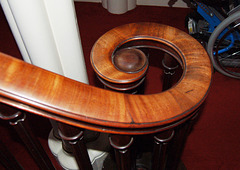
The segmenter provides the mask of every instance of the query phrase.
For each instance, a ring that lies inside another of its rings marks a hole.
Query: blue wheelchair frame
[[[219,18],[218,18],[214,11],[212,10],[206,5],[202,3],[198,2],[197,5],[197,12],[207,21],[209,25],[208,26],[208,32],[211,33],[215,30],[215,28],[223,21]],[[226,52],[231,49],[232,46],[233,48],[234,43],[236,40],[240,40],[240,37],[238,33],[236,34],[234,34],[230,33],[229,35],[224,38],[232,42],[226,47],[218,51],[218,55],[219,54]],[[219,36],[218,39],[222,39],[220,38],[228,31],[227,27]]]

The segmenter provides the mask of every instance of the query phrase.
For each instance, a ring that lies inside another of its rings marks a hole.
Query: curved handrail
[[[147,95],[132,95],[109,91],[81,83],[57,74],[48,71],[26,63],[22,61],[0,53],[0,58],[1,62],[0,69],[0,102],[10,105],[23,110],[49,118],[86,129],[104,132],[122,134],[136,134],[151,133],[160,131],[162,127],[167,125],[171,126],[189,116],[201,105],[205,98],[210,87],[212,70],[211,64],[207,54],[203,47],[191,37],[181,31],[171,27],[165,26],[161,26],[165,32],[160,33],[161,29],[157,33],[150,30],[149,25],[143,25],[146,34],[150,33],[165,39],[179,49],[181,49],[184,65],[184,74],[176,86],[162,93]],[[137,25],[131,29],[138,33]]]

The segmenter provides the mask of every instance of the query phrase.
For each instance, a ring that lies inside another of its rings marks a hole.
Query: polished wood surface
[[[20,109],[65,123],[86,129],[117,134],[144,134],[157,132],[171,127],[176,125],[185,119],[192,116],[192,111],[198,108],[204,100],[210,87],[212,70],[211,64],[207,54],[203,47],[187,34],[175,28],[163,25],[151,23],[138,23],[125,25],[108,32],[99,39],[103,43],[96,43],[91,57],[98,56],[107,55],[111,56],[116,47],[128,39],[136,39],[153,40],[167,46],[177,54],[182,63],[183,71],[183,75],[181,79],[175,86],[164,92],[150,95],[135,95],[119,93],[93,87],[56,74],[26,63],[1,53],[0,56],[1,63],[0,68],[0,102],[13,106]],[[120,73],[116,76],[125,76],[132,80],[132,74]],[[106,68],[105,73],[111,73],[111,68]],[[105,39],[106,34],[111,35],[109,39]],[[96,64],[95,71],[99,71]]]

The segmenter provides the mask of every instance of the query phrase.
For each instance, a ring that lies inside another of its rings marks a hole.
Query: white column
[[[20,34],[29,56],[32,64],[36,65],[40,67],[54,72],[63,75],[63,72],[56,47],[52,33],[52,32],[46,11],[45,6],[42,0],[34,0],[36,1],[28,0],[8,0],[8,3]]]
[[[122,14],[126,12],[135,8],[136,6],[136,0],[102,0],[102,6],[107,9],[110,13],[117,14]]]
[[[4,0],[0,0],[2,6],[12,31],[25,61],[40,67],[71,78],[84,83],[88,83],[87,74],[81,44],[75,13],[75,8],[72,0]]]
[[[29,63],[31,63],[30,58],[29,56],[26,48],[20,33],[16,23],[10,7],[8,3],[8,1],[2,0],[0,0],[1,5],[6,17],[9,25],[13,34],[14,37],[20,50],[22,56],[24,60],[25,61]]]
[[[136,0],[128,0],[128,11],[133,9],[136,8]]]
[[[83,55],[82,46],[80,38],[79,30],[75,13],[75,8],[73,0],[43,0],[45,4],[46,9],[50,25],[58,54],[62,67],[65,76],[82,82],[88,84],[88,79],[86,70],[85,61]]]

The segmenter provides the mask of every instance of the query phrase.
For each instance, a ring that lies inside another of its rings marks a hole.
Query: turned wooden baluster
[[[59,133],[60,136],[64,142],[63,143],[63,148],[64,148],[66,152],[72,152],[75,158],[77,163],[80,170],[91,170],[92,168],[92,166],[90,160],[84,140],[84,130],[76,127],[61,123],[58,123]]]
[[[169,160],[172,159],[173,156],[168,154],[167,152],[171,146],[172,140],[174,140],[175,131],[173,128],[172,130],[168,130],[163,132],[158,133],[155,135],[154,136],[154,147],[152,159],[152,169],[155,170],[163,170],[166,168],[168,159]],[[164,91],[169,89],[172,86],[173,80],[172,80],[176,70],[178,68],[179,64],[174,58],[167,53],[164,53],[164,57],[163,58],[162,63],[164,70],[163,82],[163,86],[162,90]],[[176,159],[175,163],[178,165],[178,163],[179,159]],[[170,166],[177,168],[178,167],[173,165]]]
[[[198,117],[198,110],[194,112],[193,116],[189,120],[182,124],[176,127],[175,130],[176,133],[172,141],[171,142],[169,152],[169,157],[172,158],[167,160],[167,164],[166,166],[167,170],[174,170],[178,168],[180,162],[181,156],[187,137],[189,134],[195,122]]]
[[[165,52],[164,57],[162,61],[162,64],[164,68],[163,86],[163,91],[167,90],[168,89],[172,86],[172,79],[174,75],[176,70],[178,67],[179,66],[177,62],[173,57],[166,53]]]
[[[129,48],[127,49],[122,49],[118,51],[114,54],[112,58],[113,62],[112,64],[119,70],[122,72],[132,74],[139,72],[147,68],[148,68],[148,60],[146,56],[141,50],[133,48]],[[116,135],[112,134],[111,136],[110,134],[109,140],[111,145],[114,149],[117,166],[119,170],[126,170],[135,169],[136,167],[136,163],[135,159],[134,152],[131,147],[134,142],[134,137],[125,135]],[[109,89],[125,93],[134,94],[138,94],[143,93],[143,86],[145,77],[146,69],[142,74],[141,76],[137,77],[136,77],[135,81],[127,82],[126,83],[124,79],[120,79],[113,81],[115,82],[110,82],[103,78],[99,78],[103,84],[104,84],[106,89]]]
[[[167,150],[169,148],[169,144],[173,138],[174,136],[174,130],[170,130],[166,131],[159,133],[154,136],[154,144],[152,160],[152,169],[155,170],[164,170],[166,166],[166,162],[168,157]]]
[[[8,107],[9,106],[3,105],[1,104],[2,109],[4,107],[5,112],[0,111],[0,117],[1,119],[9,121],[9,124],[14,128],[18,135],[21,139],[39,167],[42,169],[55,169],[51,161],[42,147],[40,143],[32,131],[26,119],[26,114],[24,113]]]
[[[135,169],[135,162],[133,158],[133,154],[131,150],[131,147],[133,143],[134,139],[133,137],[124,135],[111,135],[109,138],[110,143],[112,147],[113,147],[115,152],[116,161],[118,169],[119,170],[131,170]]]

